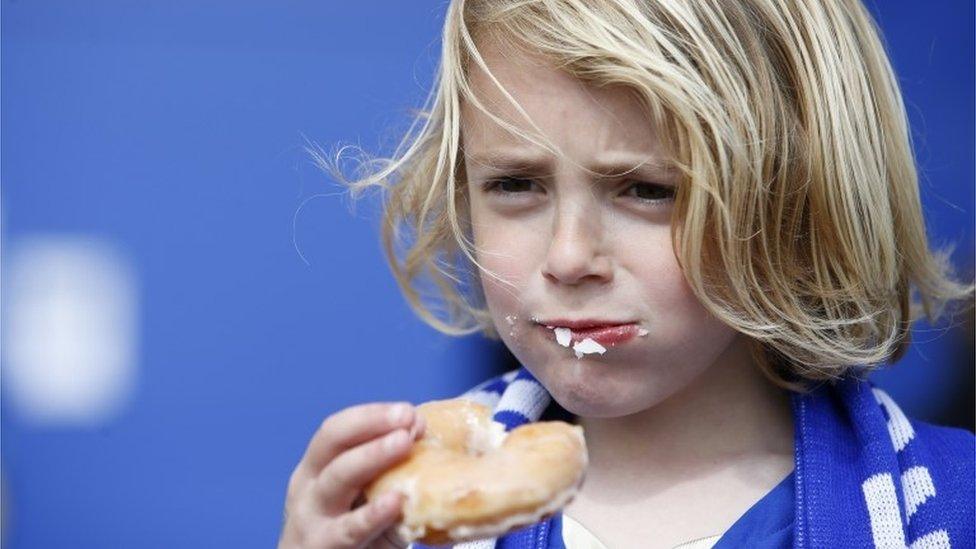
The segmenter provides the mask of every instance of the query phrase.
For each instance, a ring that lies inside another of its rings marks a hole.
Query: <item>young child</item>
[[[501,537],[459,547],[973,547],[974,538],[974,435],[907,418],[887,394],[866,379],[871,370],[904,355],[912,322],[923,313],[934,323],[950,305],[973,296],[973,286],[953,279],[946,254],[928,248],[904,106],[876,27],[859,0],[453,0],[446,15],[440,71],[426,108],[391,160],[349,185],[356,193],[376,185],[390,191],[382,237],[397,280],[419,316],[451,336],[480,332],[503,341],[522,366],[462,395],[490,405],[505,428],[555,416],[584,426],[590,460],[585,482],[574,500],[552,518]],[[411,408],[371,402],[326,418],[291,477],[280,547],[391,547],[387,531],[399,517],[403,497],[360,505],[363,486],[404,457],[425,426]],[[447,318],[419,293],[423,281],[436,283]],[[341,177],[336,164],[313,152],[324,167]]]

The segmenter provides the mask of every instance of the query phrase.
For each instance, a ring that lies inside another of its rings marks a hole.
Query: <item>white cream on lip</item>
[[[587,338],[574,344],[573,349],[578,360],[585,354],[596,353],[602,354],[606,352],[606,348],[601,345],[597,342],[590,338]]]
[[[597,353],[601,354],[605,353],[607,349],[591,338],[586,338],[581,341],[576,342],[572,347],[577,359],[579,359],[586,354]],[[569,328],[546,325],[548,329],[553,330],[558,344],[564,347],[569,347],[572,339],[572,332]],[[638,336],[643,337],[649,334],[648,330],[639,327]],[[534,322],[538,320],[533,318]]]
[[[596,353],[603,354],[607,349],[591,338],[587,338],[572,345],[577,359],[579,359],[586,354]],[[554,331],[557,343],[564,347],[569,347],[571,342],[571,337],[572,333],[571,329],[563,327],[556,327],[547,325],[546,327]]]

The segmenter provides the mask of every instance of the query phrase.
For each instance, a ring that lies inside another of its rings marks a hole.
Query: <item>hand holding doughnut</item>
[[[328,417],[314,434],[302,458],[289,479],[285,505],[285,521],[278,545],[278,549],[358,549],[366,547],[374,549],[401,549],[407,545],[393,542],[387,532],[398,520],[403,502],[402,496],[394,493],[364,505],[357,505],[357,497],[361,496],[363,487],[379,474],[406,457],[414,440],[425,432],[424,420],[409,403],[369,403],[344,409]]]

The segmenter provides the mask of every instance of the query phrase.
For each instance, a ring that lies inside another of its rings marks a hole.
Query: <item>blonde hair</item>
[[[358,194],[373,186],[387,191],[382,229],[383,246],[396,280],[414,311],[428,324],[449,335],[479,332],[497,339],[479,282],[467,218],[460,123],[460,105],[468,101],[501,125],[532,142],[539,142],[489,112],[473,93],[468,77],[473,62],[497,84],[475,44],[484,36],[532,49],[572,76],[597,86],[621,85],[637,94],[653,123],[663,130],[683,179],[677,190],[672,227],[673,249],[691,290],[713,315],[752,340],[755,361],[771,381],[789,390],[808,390],[812,381],[837,379],[850,372],[865,374],[880,363],[900,359],[909,344],[911,323],[923,314],[934,323],[950,303],[972,297],[974,286],[953,280],[948,251],[929,250],[911,141],[901,93],[875,23],[859,0],[452,0],[446,16],[439,69],[425,105],[390,158],[361,159],[359,177],[349,180],[338,169],[344,149],[331,161],[319,150],[307,149],[317,163]]]

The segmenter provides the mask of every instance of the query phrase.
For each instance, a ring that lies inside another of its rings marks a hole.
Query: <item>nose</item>
[[[543,267],[543,275],[549,281],[566,285],[579,285],[588,281],[605,283],[612,279],[612,267],[610,259],[604,252],[604,246],[602,234],[602,222],[598,215],[582,207],[564,208],[556,216],[554,223],[554,230]]]

